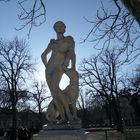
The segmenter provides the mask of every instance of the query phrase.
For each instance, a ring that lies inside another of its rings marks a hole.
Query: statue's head
[[[55,26],[53,26],[55,31],[57,32],[55,33],[64,33],[66,28],[65,24],[61,21],[57,21],[54,25]]]

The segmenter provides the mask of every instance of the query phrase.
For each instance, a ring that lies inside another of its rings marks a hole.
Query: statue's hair
[[[54,31],[55,29],[58,24],[62,24],[64,27],[65,28],[66,28],[66,24],[65,26],[64,22],[60,21],[58,21],[54,24],[53,29],[54,27]]]

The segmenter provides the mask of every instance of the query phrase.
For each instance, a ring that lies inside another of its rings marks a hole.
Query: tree
[[[135,71],[134,75],[130,80],[130,87],[132,87],[132,89],[131,89],[134,95],[135,94],[140,94],[140,65],[138,65]]]
[[[3,82],[4,80],[6,89],[5,91],[9,96],[10,99],[9,99],[11,106],[13,118],[12,125],[13,129],[13,140],[16,140],[16,133],[17,115],[16,117],[17,111],[17,103],[18,103],[22,93],[26,93],[24,92],[27,91],[24,85],[27,80],[27,75],[32,74],[29,72],[33,72],[33,64],[31,61],[31,56],[29,52],[28,45],[25,40],[20,40],[16,37],[14,40],[10,41],[5,41],[1,39],[0,42],[0,76]],[[2,88],[2,85],[1,86]]]
[[[18,101],[16,107],[18,111],[18,112],[22,110],[26,109],[30,107],[28,103],[28,102],[30,98],[29,92],[27,91],[17,91],[18,93]],[[8,92],[8,89],[6,87],[2,87],[1,85],[3,85],[2,83],[0,86],[1,86],[0,91],[0,108],[11,109],[11,107],[12,105],[11,106],[10,96]]]
[[[121,75],[119,75],[119,70],[122,66],[123,63],[122,63],[120,59],[121,53],[120,51],[114,49],[110,50],[111,49],[106,49],[103,53],[102,55],[99,55],[95,57],[91,57],[88,59],[84,59],[81,64],[79,70],[80,70],[81,80],[81,85],[84,87],[88,88],[90,92],[92,97],[98,96],[102,97],[102,100],[106,101],[112,108],[115,115],[113,116],[115,120],[115,122],[119,131],[123,131],[122,125],[120,105],[119,102],[120,84],[119,86]]]
[[[40,129],[42,126],[42,122],[43,124],[42,119],[42,113],[45,108],[47,108],[48,103],[47,105],[47,99],[50,99],[51,96],[45,96],[47,95],[47,91],[46,87],[47,87],[45,83],[46,82],[40,82],[40,83],[37,81],[33,83],[33,90],[31,94],[32,94],[31,98],[33,102],[34,100],[35,105],[34,109],[36,109],[38,113],[38,115],[40,122]]]
[[[133,108],[137,117],[140,119],[140,101],[139,103],[140,97],[140,65],[138,65],[133,73],[133,74],[130,78],[130,76],[126,78],[125,82],[123,82],[123,88],[121,92],[122,92],[122,95],[126,96],[129,101],[130,104]]]
[[[85,127],[86,127],[88,118],[88,114],[86,113],[88,113],[88,109],[90,105],[90,100],[87,94],[85,94],[87,93],[82,91],[84,90],[80,90],[79,95],[78,101],[77,102],[78,108],[78,112],[80,119],[81,117],[82,122],[82,126]]]
[[[113,0],[111,4],[109,2],[108,5],[110,7],[114,6],[115,7],[111,10],[110,8],[106,9],[105,8],[102,2],[101,5],[101,9],[98,10],[96,16],[95,20],[91,21],[91,20],[86,19],[91,25],[92,23],[92,27],[90,31],[83,41],[86,42],[84,41],[90,40],[93,44],[93,45],[96,49],[100,49],[101,52],[105,50],[106,48],[111,47],[112,47],[112,44],[116,44],[119,46],[119,50],[123,52],[124,54],[125,59],[124,62],[131,62],[134,60],[140,55],[139,46],[140,35],[139,26],[132,15],[131,14],[123,5],[123,3],[129,7],[128,9],[130,10],[130,7],[134,9],[136,9],[133,11],[137,11],[138,9],[137,15],[139,16],[138,12],[139,13],[140,12],[139,7],[140,3],[139,0],[129,0],[130,1],[125,0]],[[136,1],[137,1],[138,4],[139,5],[131,7],[132,3],[136,5]],[[112,4],[113,2],[113,6]]]
[[[10,99],[9,95],[7,91],[2,89],[1,91],[0,89],[0,108],[10,108],[11,104],[10,103]],[[6,92],[5,93],[5,91],[6,91]]]
[[[23,110],[28,109],[32,106],[30,106],[30,101],[31,99],[30,92],[26,90],[24,91],[20,91],[20,93],[18,93],[18,101],[16,106],[17,106],[18,113],[19,112]]]
[[[97,97],[97,96],[93,98],[93,94],[91,97],[91,90],[89,90],[88,88],[84,90],[81,89],[79,93],[79,97],[77,102],[78,106],[78,115],[80,118],[82,122],[82,126],[84,127],[88,127],[92,126],[93,122],[95,126],[100,124],[101,126],[101,122],[103,126],[103,120],[105,119],[104,115],[105,113],[103,112],[105,112],[103,108],[103,104],[104,104],[102,100]],[[99,115],[100,114],[102,115]]]
[[[42,0],[17,0],[17,3],[20,8],[20,12],[21,11],[18,15],[18,19],[23,22],[22,23],[21,27],[15,29],[17,30],[18,30],[18,31],[23,29],[27,27],[29,28],[28,35],[29,38],[30,36],[30,34],[33,27],[37,27],[43,24],[46,20],[46,9],[45,2]],[[9,2],[12,0],[0,0],[0,2]],[[29,9],[28,7],[29,5]]]

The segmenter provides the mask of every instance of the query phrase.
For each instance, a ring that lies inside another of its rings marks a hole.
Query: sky
[[[47,16],[46,23],[45,23],[41,26],[36,28],[36,27],[32,29],[30,38],[29,43],[31,51],[32,56],[37,60],[37,66],[38,74],[36,75],[39,79],[43,80],[45,79],[44,74],[44,67],[40,57],[42,53],[45,49],[52,38],[56,38],[56,35],[53,29],[53,26],[55,22],[60,20],[64,22],[66,25],[66,31],[65,36],[69,35],[73,36],[73,37],[75,41],[75,49],[77,61],[77,70],[79,64],[83,58],[88,57],[94,53],[94,51],[90,43],[86,42],[87,43],[80,43],[82,42],[82,38],[85,38],[87,34],[90,30],[91,26],[84,18],[85,17],[91,20],[93,20],[97,10],[100,6],[100,1],[98,0],[46,0],[46,6]],[[18,20],[17,15],[20,11],[19,7],[16,1],[12,1],[7,3],[3,2],[0,2],[0,37],[6,40],[10,40],[17,36],[20,38],[27,38],[28,28],[26,28],[20,31],[16,31],[15,28],[19,28],[22,24],[23,23]]]
[[[38,71],[36,74],[36,78],[40,80],[45,80],[45,76],[44,72],[45,68],[41,60],[41,55],[47,46],[51,38],[56,38],[56,35],[53,29],[53,26],[55,22],[60,20],[64,22],[66,25],[66,31],[65,36],[70,35],[74,38],[75,42],[75,48],[77,64],[77,71],[79,65],[83,58],[87,58],[91,55],[96,54],[96,51],[92,48],[92,43],[89,42],[81,43],[83,37],[84,39],[89,32],[92,26],[92,24],[88,23],[84,18],[84,17],[88,19],[89,20],[95,20],[95,16],[97,11],[101,6],[100,0],[46,0],[46,16],[47,14],[46,22],[42,25],[40,27],[36,27],[32,29],[29,41],[29,46],[31,50],[31,54],[33,57],[37,62],[37,63],[36,67]],[[15,1],[11,0],[11,2],[0,2],[0,38],[2,38],[6,40],[10,40],[17,36],[20,38],[27,38],[28,28],[26,28],[20,31],[16,31],[15,28],[21,27],[22,23],[18,20],[17,15],[20,11],[19,7],[16,0]],[[108,3],[112,1],[108,0],[103,2],[106,9],[108,7]],[[30,6],[30,0],[28,0],[29,4],[26,5]],[[66,80],[64,77],[64,81]],[[113,8],[109,7],[110,9]]]

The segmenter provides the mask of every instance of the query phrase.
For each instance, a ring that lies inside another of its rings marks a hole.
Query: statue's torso
[[[52,52],[51,58],[50,59],[48,63],[48,64],[50,63],[54,65],[54,66],[58,65],[63,64],[66,58],[67,54],[67,53],[71,48],[73,44],[73,42],[74,42],[72,38],[68,37],[63,38],[65,39],[56,40],[52,39],[54,40],[51,40],[50,45]]]

